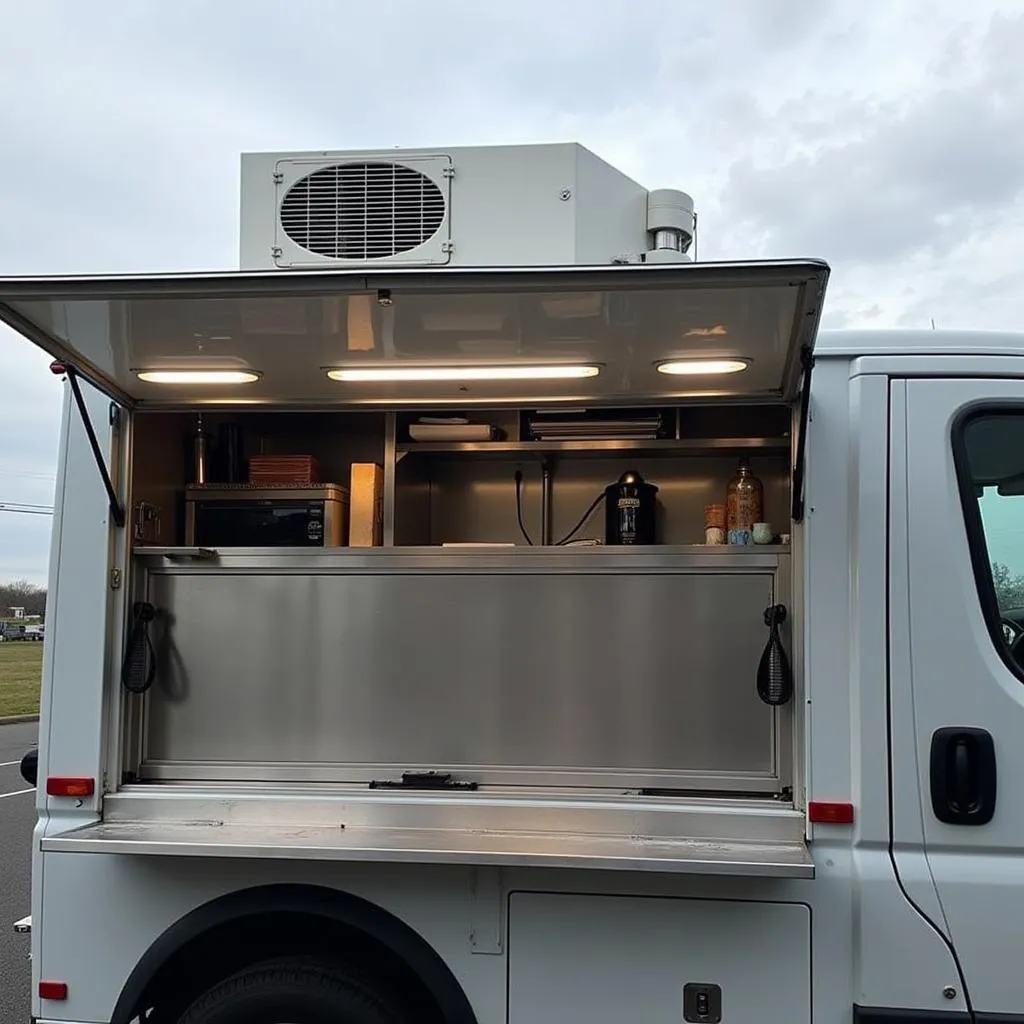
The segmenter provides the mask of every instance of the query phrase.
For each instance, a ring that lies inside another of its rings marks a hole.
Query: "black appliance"
[[[658,487],[645,481],[637,471],[629,471],[622,474],[618,481],[605,489],[605,545],[652,545],[656,543],[656,497]]]
[[[241,484],[186,487],[185,533],[187,546],[210,547],[337,547],[347,544],[349,494],[347,489],[335,484],[256,486]]]

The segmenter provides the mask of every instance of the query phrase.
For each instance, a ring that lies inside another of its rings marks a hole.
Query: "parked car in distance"
[[[0,641],[13,641],[26,639],[26,634],[25,627],[21,624],[3,621],[0,621]]]

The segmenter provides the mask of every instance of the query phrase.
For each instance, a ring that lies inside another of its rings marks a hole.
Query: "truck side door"
[[[937,897],[918,906],[955,949],[967,1004],[978,1014],[1024,1014],[1024,977],[1020,957],[1024,910],[1024,629],[1013,616],[1017,609],[1024,624],[1024,379],[899,379],[891,382],[890,448],[894,456],[890,482],[890,712],[894,794],[905,790],[915,763],[919,811],[895,799],[894,821],[895,855],[898,864],[901,829],[923,836],[924,852]]]

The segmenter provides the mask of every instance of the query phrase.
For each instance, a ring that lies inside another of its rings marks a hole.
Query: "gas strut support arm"
[[[802,380],[799,413],[799,423],[792,479],[792,501],[791,518],[796,522],[802,522],[804,515],[804,495],[807,434],[810,416],[811,378],[814,362],[812,350],[806,345],[801,352]]]
[[[82,395],[77,373],[74,367],[63,363],[54,363],[51,367],[52,372],[66,374],[81,419],[99,472],[108,497],[111,517],[118,528],[124,528],[126,521],[126,515],[124,507],[118,498],[98,443],[97,437]]]

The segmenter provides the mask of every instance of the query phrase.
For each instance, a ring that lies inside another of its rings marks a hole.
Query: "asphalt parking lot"
[[[30,848],[35,819],[34,799],[18,770],[18,763],[26,750],[35,745],[38,727],[36,723],[0,725],[0,1020],[5,1024],[27,1024],[30,1018],[30,987],[29,936],[15,934],[12,927],[14,922],[30,913]]]

